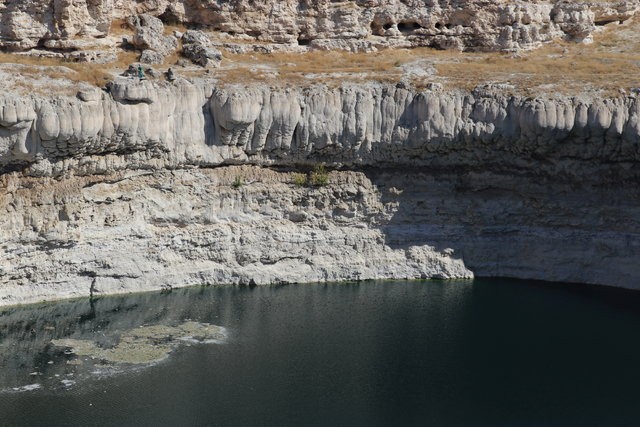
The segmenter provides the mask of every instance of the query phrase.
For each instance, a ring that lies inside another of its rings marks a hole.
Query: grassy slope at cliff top
[[[314,51],[307,53],[235,54],[225,53],[221,68],[210,71],[206,76],[217,79],[221,83],[238,83],[263,82],[267,84],[305,86],[320,83],[337,86],[346,81],[362,82],[377,81],[393,83],[402,80],[409,81],[419,88],[431,82],[441,83],[448,87],[472,88],[483,83],[506,83],[514,85],[517,92],[528,94],[555,93],[579,93],[593,88],[611,94],[640,85],[640,18],[635,18],[622,25],[612,25],[595,34],[593,44],[552,42],[539,49],[515,54],[493,53],[466,53],[436,50],[427,48],[403,49],[388,49],[373,53],[358,53]],[[20,55],[0,54],[0,73],[8,75],[15,74],[9,86],[18,91],[52,93],[56,91],[70,94],[80,82],[101,86],[136,60],[138,53],[122,51],[117,62],[110,64],[67,63],[55,58],[38,58]],[[198,77],[206,73],[199,67],[182,68],[173,66],[178,55],[172,55],[167,62],[157,68],[165,71],[170,65],[183,77]]]

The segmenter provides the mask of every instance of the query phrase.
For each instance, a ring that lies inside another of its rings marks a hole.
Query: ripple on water
[[[14,387],[8,390],[8,391],[15,392],[25,392],[37,390],[42,388],[42,385],[38,383],[33,383],[35,384],[30,384],[19,387]]]

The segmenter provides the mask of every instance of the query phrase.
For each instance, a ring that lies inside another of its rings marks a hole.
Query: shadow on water
[[[482,279],[471,281],[374,282],[354,284],[296,285],[277,287],[212,287],[175,290],[171,293],[99,298],[91,303],[88,299],[0,310],[0,379],[3,388],[36,383],[43,384],[39,390],[3,393],[0,399],[0,425],[441,425],[452,426],[505,425],[631,425],[640,415],[637,404],[640,369],[635,359],[640,347],[635,338],[640,327],[640,296],[608,290],[503,279]],[[164,325],[179,325],[189,321],[225,326],[230,338],[222,345],[175,346],[169,358],[142,368],[95,376],[98,360],[87,371],[52,357],[51,339],[93,339],[105,347],[116,344],[129,331]],[[43,375],[30,376],[36,370]]]

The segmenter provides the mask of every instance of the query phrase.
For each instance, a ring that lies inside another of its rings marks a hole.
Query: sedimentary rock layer
[[[532,98],[510,95],[508,87],[480,87],[473,91],[433,89],[418,91],[401,86],[377,84],[351,84],[336,88],[317,86],[308,89],[249,86],[218,87],[208,82],[193,84],[183,80],[170,84],[140,82],[124,79],[109,85],[109,91],[96,90],[81,93],[78,98],[17,97],[9,95],[0,97],[0,171],[22,170],[30,176],[57,176],[65,174],[96,174],[126,169],[252,164],[266,166],[292,166],[324,162],[331,167],[374,166],[378,167],[485,168],[491,165],[504,169],[524,169],[566,180],[603,182],[638,177],[634,167],[640,156],[640,105],[635,95],[604,98],[594,95],[589,96]]]
[[[452,278],[476,275],[544,279],[639,288],[640,271],[636,261],[640,255],[639,192],[640,105],[634,96],[603,99],[594,96],[527,98],[509,94],[509,87],[481,87],[473,91],[433,89],[418,91],[400,86],[369,84],[311,88],[221,87],[209,82],[161,84],[123,80],[112,84],[108,91],[84,91],[77,98],[17,97],[5,95],[0,100],[0,164],[2,169],[0,207],[0,303],[5,304],[96,293],[110,293],[207,283],[256,284],[386,278]],[[334,171],[326,176],[327,185],[310,185],[302,172],[321,162]]]
[[[499,276],[611,285],[637,289],[640,277],[637,261],[640,251],[640,201],[636,182],[617,185],[560,183],[524,170],[517,174],[491,169],[476,171],[367,170],[363,172],[331,172],[326,187],[301,186],[295,174],[256,167],[227,167],[79,177],[56,180],[48,178],[23,178],[13,174],[3,177],[4,196],[0,200],[2,243],[0,247],[0,305],[68,297],[163,289],[196,284],[235,284],[256,285],[301,282],[395,278],[462,278],[474,276]]]
[[[371,182],[361,173],[337,173],[332,175],[332,183],[324,187],[312,188],[296,184],[292,173],[279,173],[258,168],[232,167],[228,168],[169,171],[114,177],[69,178],[58,182],[50,179],[26,180],[6,176],[4,181],[6,194],[0,201],[3,242],[0,248],[0,304],[94,294],[154,290],[192,284],[238,284],[253,285],[305,282],[394,278],[453,278],[474,276],[450,248],[435,248],[424,243],[396,247],[387,243],[380,227],[392,214]]]
[[[74,44],[65,41],[107,36],[114,19],[122,20],[136,14],[147,13],[160,16],[167,22],[204,26],[236,36],[244,36],[262,41],[302,45],[325,49],[343,48],[353,50],[369,50],[385,46],[431,46],[447,49],[497,50],[513,50],[533,48],[546,41],[561,38],[578,41],[589,40],[597,25],[625,21],[638,10],[639,1],[628,1],[592,4],[566,1],[522,1],[392,0],[382,1],[360,0],[351,1],[267,0],[252,1],[244,0],[211,1],[171,0],[136,1],[126,0],[43,0],[13,1],[0,1],[0,46],[22,51],[40,45],[53,48],[73,48]]]

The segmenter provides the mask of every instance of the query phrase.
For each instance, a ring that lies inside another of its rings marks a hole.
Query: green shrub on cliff
[[[329,179],[329,175],[327,170],[325,166],[321,164],[322,165],[316,165],[310,175],[310,185],[315,186],[324,186],[328,184]]]
[[[232,186],[234,189],[238,189],[244,185],[244,183],[241,177],[237,176],[232,184]]]
[[[293,183],[298,186],[306,186],[307,184],[307,177],[305,174],[301,173],[294,173],[293,176]]]
[[[298,186],[304,186],[315,187],[324,186],[328,185],[329,181],[329,173],[324,165],[320,164],[315,166],[312,171],[311,171],[306,174],[298,172],[293,174],[293,183]]]

